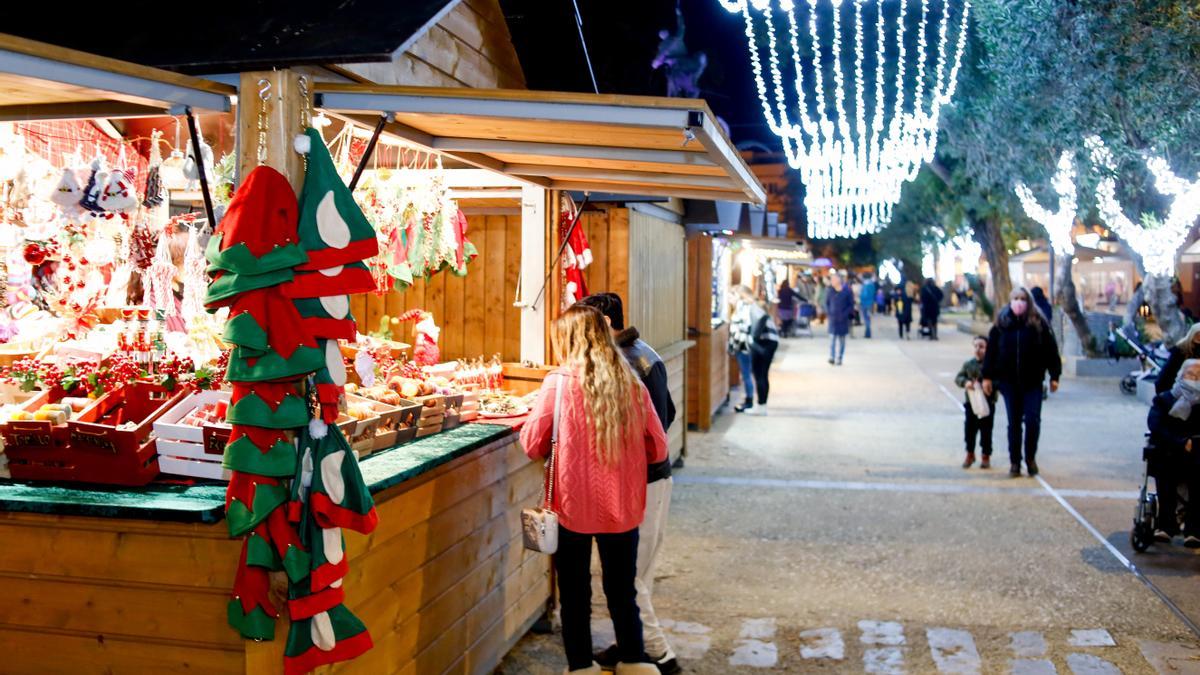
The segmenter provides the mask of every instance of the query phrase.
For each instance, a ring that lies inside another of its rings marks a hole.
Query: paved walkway
[[[1134,557],[1126,544],[1140,464],[1145,407],[1119,393],[1115,380],[1068,380],[1044,407],[1040,479],[1008,479],[1005,451],[1000,450],[990,471],[960,469],[962,414],[953,375],[970,353],[969,339],[943,326],[941,342],[898,342],[890,330],[873,340],[851,340],[843,367],[828,366],[826,338],[787,340],[773,369],[771,410],[767,418],[724,414],[710,433],[690,435],[687,468],[677,473],[668,541],[659,569],[654,599],[685,669],[693,673],[777,672],[966,673],[1200,673],[1200,638],[1123,562],[1129,560],[1186,613],[1200,620],[1200,555],[1178,547]],[[509,675],[559,673],[564,665],[558,636],[528,636],[498,671]],[[1003,448],[1003,412],[996,433],[997,448]]]

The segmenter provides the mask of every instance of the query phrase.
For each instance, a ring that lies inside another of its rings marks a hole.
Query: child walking
[[[988,339],[982,336],[976,336],[973,341],[974,357],[965,362],[956,376],[955,383],[967,393],[967,398],[964,404],[965,416],[964,429],[966,456],[962,465],[964,469],[972,466],[975,461],[976,436],[978,435],[982,453],[980,468],[989,469],[993,447],[992,442],[996,396],[995,391],[985,397],[988,407],[988,414],[983,417],[977,416],[970,401],[969,392],[976,389],[983,391],[981,383],[983,362],[988,346]]]

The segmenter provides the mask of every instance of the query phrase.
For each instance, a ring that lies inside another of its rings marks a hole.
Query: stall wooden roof
[[[765,190],[738,154],[704,100],[507,90],[479,90],[320,83],[316,87],[316,106],[360,124],[373,126],[380,115],[388,117],[385,132],[418,146],[546,188],[764,203]]]
[[[174,109],[176,113],[189,106],[198,112],[224,112],[230,110],[230,98],[237,90],[227,85],[77,51],[0,33],[0,121],[100,117],[113,118],[163,115]]]

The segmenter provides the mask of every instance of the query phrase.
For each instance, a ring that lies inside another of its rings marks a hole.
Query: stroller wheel
[[[1135,524],[1130,533],[1130,542],[1132,547],[1136,552],[1141,553],[1145,552],[1153,542],[1153,532],[1147,533],[1141,525]]]
[[[1125,376],[1120,382],[1120,388],[1123,393],[1129,395],[1135,395],[1137,392],[1137,383],[1136,379],[1130,376]]]

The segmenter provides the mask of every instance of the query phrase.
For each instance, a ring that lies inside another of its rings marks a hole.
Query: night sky
[[[591,59],[601,93],[654,95],[666,96],[665,74],[650,67],[659,43],[658,30],[675,30],[675,0],[578,0]],[[700,81],[704,96],[716,114],[728,123],[735,143],[758,141],[774,151],[778,144],[765,126],[753,81],[741,17],[726,12],[716,0],[681,0],[687,29],[685,41],[690,51],[704,51],[709,63]],[[592,91],[591,83],[583,55],[571,0],[501,0],[531,90]]]

